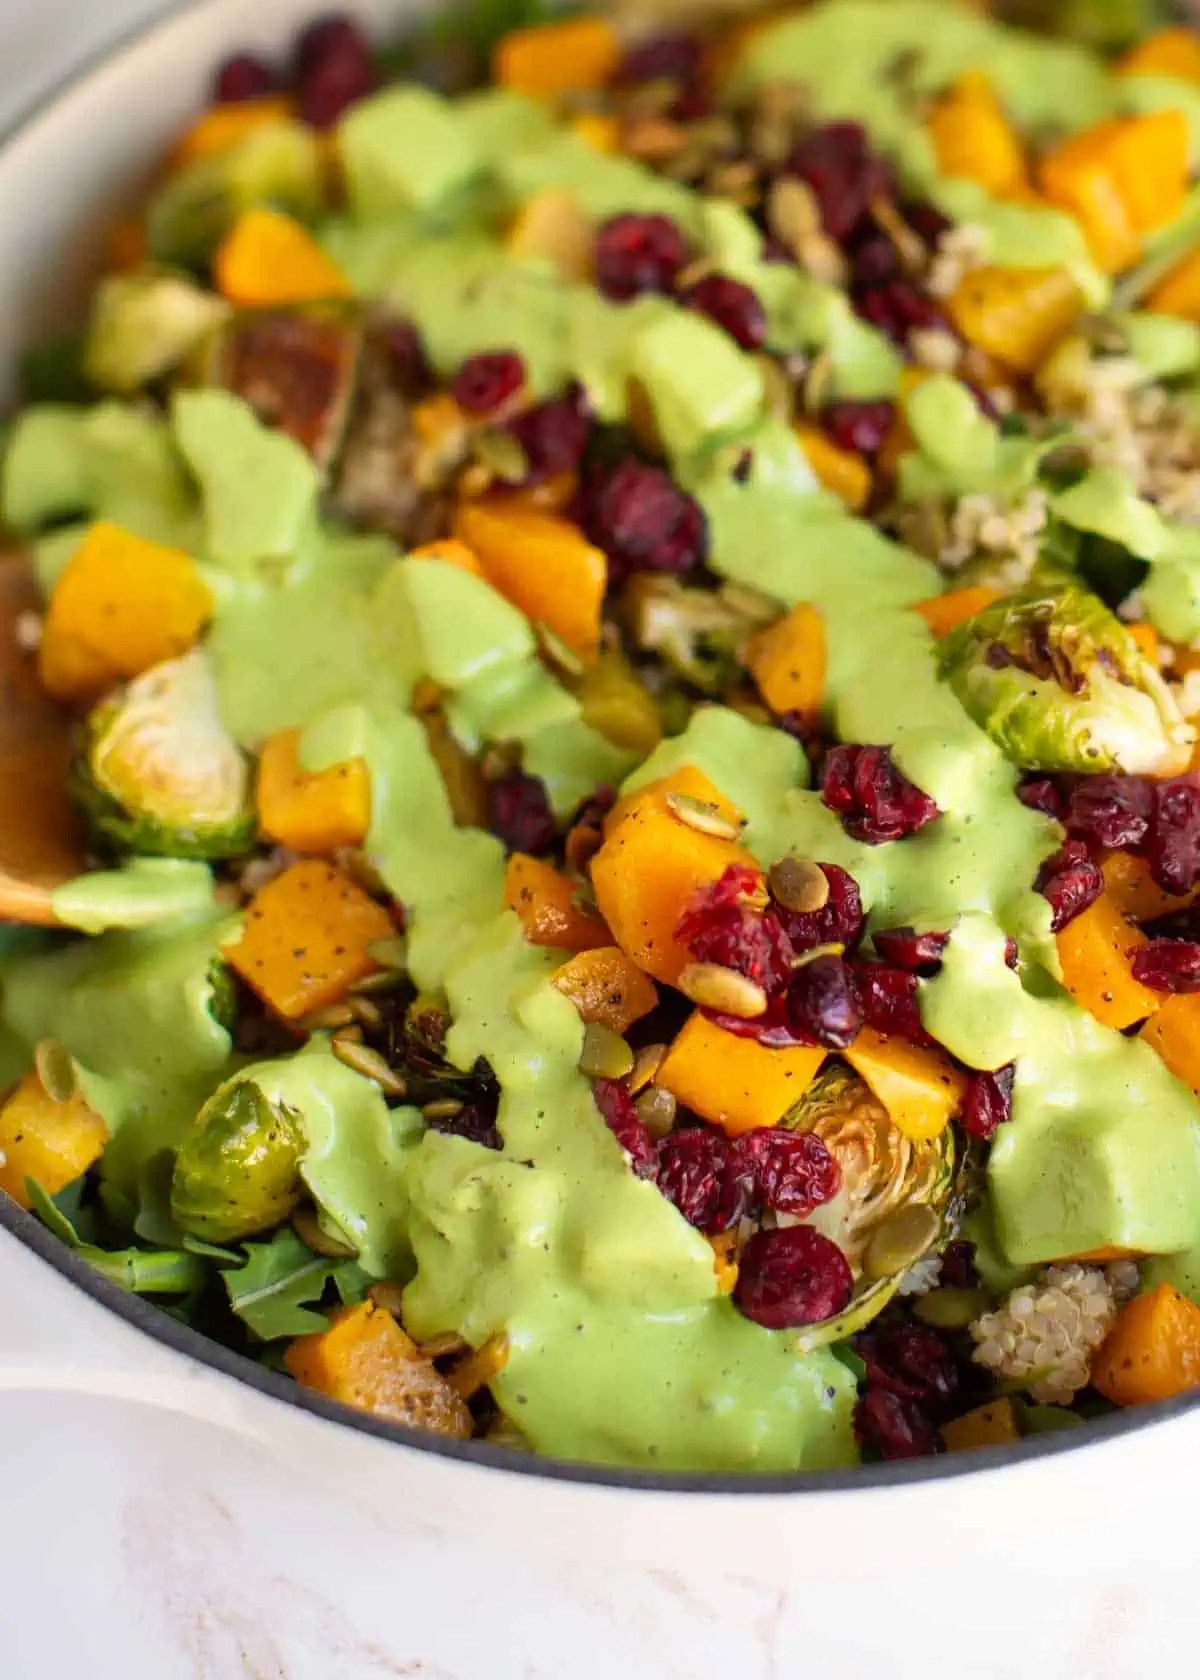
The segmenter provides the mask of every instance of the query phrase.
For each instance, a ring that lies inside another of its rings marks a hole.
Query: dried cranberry
[[[503,1141],[497,1125],[494,1109],[483,1103],[476,1102],[465,1105],[459,1112],[452,1116],[431,1119],[427,1123],[430,1129],[443,1134],[458,1136],[492,1150],[502,1150]]]
[[[528,466],[528,482],[536,483],[559,474],[576,471],[587,447],[591,423],[586,397],[581,387],[575,387],[564,396],[535,405],[509,420],[507,429],[520,445]]]
[[[1141,946],[1134,955],[1132,969],[1134,979],[1153,990],[1175,994],[1200,992],[1200,942],[1166,939],[1154,939]]]
[[[825,761],[821,795],[826,806],[841,816],[846,830],[855,838],[870,844],[896,840],[915,833],[942,814],[934,802],[896,768],[888,748],[847,744],[833,748]]]
[[[749,1207],[752,1181],[748,1164],[732,1160],[730,1143],[725,1134],[709,1127],[685,1127],[670,1132],[657,1146],[657,1182],[660,1190],[690,1224],[710,1235],[729,1229]]]
[[[778,918],[774,913],[731,908],[714,912],[685,940],[695,961],[717,964],[740,973],[772,995],[783,990],[790,980],[794,950]]]
[[[1064,821],[1069,833],[1108,849],[1119,850],[1137,847],[1147,837],[1153,812],[1154,798],[1152,785],[1144,778],[1126,775],[1101,774],[1081,778],[1068,788]]]
[[[967,1240],[957,1240],[947,1245],[942,1255],[940,1281],[943,1286],[954,1288],[972,1288],[978,1286],[979,1278],[974,1262],[975,1244]]]
[[[311,66],[299,74],[297,85],[297,109],[301,120],[318,130],[326,130],[334,126],[351,106],[374,91],[377,85],[377,77],[365,43],[353,25],[346,23],[341,35],[330,34],[327,45],[311,54]]]
[[[536,854],[548,851],[556,840],[556,827],[545,784],[538,778],[513,769],[487,785],[488,828],[501,839],[508,850]]]
[[[1006,939],[1004,960],[1007,967],[1014,970],[1018,969],[1019,961],[1019,950],[1017,940],[1010,936]]]
[[[785,165],[785,173],[806,181],[818,200],[826,233],[839,242],[846,240],[863,217],[872,199],[890,196],[894,184],[888,164],[870,151],[863,127],[851,122],[834,122],[811,131],[798,145]]]
[[[900,208],[902,217],[927,246],[933,247],[952,226],[950,220],[931,203],[923,201],[905,201]]]
[[[846,1049],[855,1041],[863,1023],[863,1013],[851,973],[842,957],[831,953],[813,958],[797,972],[788,993],[788,1016],[798,1034],[806,1036],[809,1042],[834,1050]]]
[[[451,393],[457,406],[469,415],[492,413],[520,391],[525,381],[525,366],[519,354],[511,350],[476,353],[464,360],[453,379]]]
[[[751,1213],[766,1209],[803,1218],[836,1195],[841,1185],[841,1171],[837,1160],[815,1133],[795,1132],[779,1127],[765,1127],[742,1134],[731,1144],[731,1158],[744,1171],[751,1185]]]
[[[602,224],[595,237],[594,262],[596,284],[604,295],[616,301],[627,301],[644,293],[671,293],[677,275],[688,260],[688,246],[676,224],[667,216],[627,213],[612,218]]]
[[[694,83],[683,87],[678,95],[667,108],[665,115],[672,121],[679,123],[689,123],[696,122],[711,114],[713,107],[712,97],[706,90]]]
[[[1050,777],[1034,777],[1023,782],[1017,789],[1018,798],[1028,807],[1056,820],[1061,820],[1065,809],[1065,800],[1056,783]]]
[[[214,98],[219,103],[239,103],[263,97],[276,91],[279,85],[278,77],[272,67],[261,58],[250,54],[241,54],[228,59],[217,73],[214,84]]]
[[[680,294],[680,301],[683,306],[706,316],[729,335],[742,348],[749,351],[758,350],[765,341],[767,326],[765,313],[758,297],[750,287],[730,277],[718,274],[709,274]]]
[[[797,1026],[789,1012],[787,995],[782,995],[771,1000],[766,1011],[757,1017],[749,1018],[711,1010],[704,1010],[705,1017],[734,1036],[752,1039],[765,1047],[775,1049],[801,1046],[812,1047],[814,1042],[811,1032]]]
[[[861,937],[865,920],[859,889],[853,877],[839,866],[828,863],[819,863],[829,887],[829,896],[826,903],[820,910],[812,912],[795,912],[780,908],[779,916],[795,950],[799,952],[813,949],[820,945],[839,943],[848,949],[857,944]]]
[[[609,1128],[630,1158],[634,1171],[639,1177],[651,1178],[655,1175],[658,1157],[654,1142],[638,1115],[633,1099],[625,1085],[620,1080],[598,1079],[594,1083],[593,1094],[596,1105]]]
[[[1015,1065],[1011,1063],[993,1072],[974,1072],[969,1077],[961,1113],[959,1117],[963,1129],[968,1135],[981,1141],[991,1140],[999,1125],[1011,1119]]]
[[[626,87],[653,81],[693,81],[701,70],[703,51],[699,38],[688,35],[665,35],[651,38],[632,47],[623,55],[612,78],[614,85]]]
[[[387,324],[379,334],[379,346],[386,357],[394,379],[404,395],[418,398],[432,383],[432,373],[418,327],[412,321],[402,320]]]
[[[612,577],[639,570],[686,571],[702,561],[707,551],[707,529],[704,515],[698,504],[672,481],[667,472],[629,457],[604,478],[586,510],[587,533],[608,555]]]
[[[884,963],[922,975],[930,975],[937,972],[949,937],[947,933],[930,931],[921,933],[909,925],[885,930],[875,931],[872,936],[876,951]]]
[[[918,977],[914,972],[877,963],[859,962],[854,965],[854,978],[864,1024],[884,1036],[897,1036],[917,1046],[932,1047],[936,1042],[922,1026],[919,1007]]]
[[[912,330],[944,326],[944,318],[935,304],[921,292],[912,281],[900,276],[882,285],[853,287],[851,297],[856,313],[902,346]]]
[[[943,1415],[956,1404],[962,1391],[963,1376],[952,1348],[945,1335],[934,1327],[903,1320],[878,1321],[856,1338],[855,1347],[867,1367],[867,1381],[870,1389],[884,1389],[927,1406],[937,1415]]]
[[[852,280],[857,285],[877,285],[888,282],[900,272],[899,257],[892,240],[883,233],[872,231],[855,242],[850,252]]]
[[[294,54],[294,75],[297,80],[303,80],[332,61],[355,60],[362,62],[370,62],[370,45],[360,26],[346,14],[329,14],[310,23],[299,36]]]
[[[1181,896],[1190,891],[1200,879],[1200,790],[1189,781],[1175,780],[1157,784],[1151,829],[1142,849],[1155,881],[1165,892]]]
[[[887,1462],[933,1455],[941,1451],[941,1442],[937,1430],[920,1405],[885,1389],[872,1389],[857,1401],[854,1416],[855,1433],[860,1443]]]
[[[1035,882],[1035,889],[1047,899],[1052,911],[1051,930],[1058,933],[1092,904],[1103,892],[1104,883],[1100,867],[1092,860],[1085,842],[1073,839],[1066,842],[1063,847],[1042,865]]]
[[[768,1329],[784,1329],[822,1322],[844,1310],[853,1292],[853,1276],[845,1256],[833,1241],[808,1225],[757,1231],[742,1249],[733,1301],[747,1318]]]
[[[881,400],[872,402],[843,401],[832,404],[821,415],[822,424],[832,441],[840,447],[872,459],[882,447],[890,432],[895,418],[895,405],[888,401]]]
[[[747,900],[755,898],[761,890],[763,879],[761,871],[753,865],[730,864],[717,879],[694,892],[688,901],[676,929],[676,937],[686,944],[712,913],[732,908],[739,907]]]

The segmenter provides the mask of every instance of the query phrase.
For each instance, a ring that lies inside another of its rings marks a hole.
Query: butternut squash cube
[[[941,1429],[942,1440],[949,1452],[971,1451],[990,1446],[1010,1444],[1020,1439],[1020,1431],[1017,1425],[1015,1409],[1012,1399],[1006,1397],[988,1403],[944,1424]]]
[[[1016,373],[1033,373],[1067,331],[1082,310],[1083,296],[1068,271],[1060,267],[1018,270],[987,266],[967,271],[948,301],[949,316],[967,341]]]
[[[1174,315],[1193,321],[1200,321],[1200,249],[1195,249],[1184,256],[1157,284],[1148,295],[1146,308],[1158,313]]]
[[[1161,1005],[1163,997],[1135,980],[1130,967],[1135,950],[1146,942],[1141,930],[1131,924],[1108,894],[1104,894],[1056,935],[1063,984],[1074,1000],[1104,1024],[1120,1031],[1153,1014]]]
[[[768,1048],[751,1039],[731,1034],[708,1019],[701,1011],[694,1011],[676,1037],[656,1075],[656,1083],[670,1091],[678,1101],[733,1136],[758,1128],[776,1125],[807,1092],[828,1053],[819,1047]]]
[[[528,943],[575,952],[580,952],[611,944],[611,934],[600,918],[581,909],[575,901],[578,889],[576,883],[546,862],[527,854],[513,853],[506,868],[504,899],[505,907],[517,911]]]
[[[939,638],[947,634],[960,623],[973,617],[1000,598],[1001,592],[984,586],[969,586],[917,603],[914,609],[928,624],[934,636]]]
[[[1026,157],[1020,137],[1010,122],[986,75],[978,71],[966,72],[934,105],[926,124],[942,174],[972,180],[994,196],[1005,197],[1026,184]]]
[[[303,770],[298,757],[301,730],[287,730],[269,739],[262,748],[258,764],[257,805],[260,826],[265,838],[305,855],[325,856],[344,846],[360,846],[367,833],[371,815],[371,788],[367,765],[360,757],[316,773]]]
[[[811,717],[820,713],[824,697],[826,666],[826,648],[823,624],[818,610],[807,603],[800,603],[775,622],[753,636],[746,647],[745,663],[766,703],[777,716],[794,711]]]
[[[866,1027],[843,1054],[888,1112],[893,1123],[914,1142],[937,1138],[961,1108],[966,1090],[966,1075],[939,1049],[913,1045],[897,1037],[881,1035]]]
[[[604,1025],[619,1034],[624,1034],[634,1022],[651,1012],[659,1004],[658,992],[652,980],[617,946],[608,945],[579,952],[554,973],[552,984],[572,1001],[584,1022]]]
[[[1139,1035],[1158,1053],[1170,1071],[1200,1098],[1200,994],[1171,996],[1159,1001],[1159,1006],[1142,1027]]]
[[[1092,1384],[1107,1398],[1122,1407],[1169,1399],[1200,1386],[1200,1307],[1166,1282],[1124,1304],[1092,1364]]]
[[[1101,865],[1105,883],[1105,894],[1124,917],[1140,923],[1187,908],[1197,898],[1200,888],[1186,895],[1170,895],[1156,884],[1147,861],[1128,852],[1114,852],[1105,857]]]
[[[0,1110],[0,1187],[22,1207],[30,1206],[25,1180],[34,1179],[48,1195],[55,1195],[81,1176],[101,1155],[110,1137],[107,1125],[78,1092],[65,1102],[52,1099],[35,1072],[28,1072]]]
[[[1190,28],[1176,27],[1159,31],[1134,47],[1119,60],[1115,67],[1118,74],[1160,76],[1200,84],[1200,40]]]
[[[854,512],[861,511],[869,499],[872,486],[871,469],[864,457],[854,451],[845,449],[834,443],[820,427],[808,422],[798,422],[794,428],[797,439],[814,473],[822,485],[836,495]]]
[[[213,277],[222,295],[238,308],[252,308],[349,298],[354,292],[347,278],[301,223],[272,208],[253,208],[241,213],[213,257]]]
[[[583,16],[509,32],[498,44],[493,61],[493,75],[497,85],[533,98],[554,99],[560,95],[603,88],[616,67],[620,56],[620,45],[610,20],[597,16]]]
[[[589,543],[577,526],[556,515],[512,507],[499,498],[490,496],[460,504],[455,515],[454,534],[474,552],[489,583],[534,623],[543,623],[585,662],[595,658],[598,646],[602,603],[607,585],[607,562],[603,552]]]
[[[472,1416],[458,1392],[424,1355],[392,1315],[369,1301],[334,1312],[327,1330],[296,1339],[284,1355],[285,1366],[300,1386],[342,1403],[395,1422],[449,1436],[466,1437],[472,1433]]]
[[[227,149],[258,128],[292,120],[295,113],[295,101],[290,95],[269,95],[257,99],[218,104],[203,112],[181,136],[172,150],[168,160],[168,169],[174,171]]]

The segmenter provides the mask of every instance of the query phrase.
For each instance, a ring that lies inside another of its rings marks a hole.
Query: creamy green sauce
[[[430,1132],[316,1044],[252,1073],[305,1118],[307,1182],[327,1217],[354,1239],[367,1270],[408,1279],[406,1310],[418,1335],[454,1329],[476,1344],[503,1329],[512,1357],[493,1388],[538,1450],[587,1460],[689,1468],[781,1469],[853,1462],[853,1377],[833,1355],[752,1325],[717,1293],[710,1246],[626,1166],[577,1069],[582,1030],[572,1006],[549,984],[556,955],[525,945],[515,916],[502,911],[503,851],[491,835],[458,828],[408,696],[422,675],[448,689],[451,725],[467,744],[516,736],[564,812],[598,781],[635,768],[582,724],[577,701],[540,666],[528,624],[479,579],[316,524],[308,475],[235,417],[231,458],[218,445],[227,408],[174,416],[189,475],[160,427],[110,476],[98,468],[96,433],[125,424],[112,404],[106,421],[45,413],[7,459],[4,501],[31,531],[48,518],[102,510],[201,554],[218,603],[210,644],[227,722],[247,746],[282,727],[303,726],[302,759],[312,769],[362,755],[370,766],[374,810],[366,848],[408,913],[410,965],[419,986],[446,991],[454,1016],[449,1052],[463,1068],[485,1054],[501,1083],[501,1153]],[[911,607],[940,588],[937,573],[819,492],[793,436],[764,414],[761,371],[705,323],[657,299],[621,309],[504,252],[496,216],[543,186],[567,187],[592,214],[660,207],[766,298],[773,348],[828,348],[837,390],[862,397],[895,389],[896,357],[830,290],[762,260],[748,220],[547,129],[541,112],[507,95],[482,95],[457,108],[390,95],[353,116],[353,192],[368,217],[329,227],[326,243],[363,291],[410,311],[443,374],[474,350],[517,346],[542,392],[579,377],[604,419],[620,420],[630,376],[643,384],[678,474],[705,506],[718,574],[821,609],[829,647],[828,704],[842,738],[884,744],[945,813],[914,839],[875,848],[854,843],[811,790],[798,745],[720,708],[706,708],[631,775],[627,786],[692,762],[745,810],[747,844],[764,864],[790,850],[843,863],[859,879],[874,927],[904,922],[955,930],[941,974],[922,989],[929,1027],[971,1066],[1019,1061],[1014,1114],[988,1165],[997,1271],[1113,1243],[1179,1258],[1174,1274],[1200,1295],[1200,1110],[1150,1051],[1096,1024],[1056,987],[1047,906],[1030,884],[1060,833],[1014,798],[1015,771],[936,679],[930,635]],[[51,1030],[78,1061],[83,1088],[114,1129],[102,1169],[110,1204],[131,1222],[148,1195],[147,1176],[232,1066],[227,1038],[208,1010],[211,962],[237,925],[166,897],[155,924],[5,961],[5,1026],[28,1046]],[[828,113],[866,116],[917,179],[931,163],[884,74],[902,49],[919,43],[930,88],[983,61],[1024,122],[1074,127],[1112,108],[1108,82],[1089,56],[1013,38],[953,7],[896,0],[837,0],[755,37],[744,77],[803,75]],[[147,885],[91,883],[65,889],[79,927],[146,919]],[[431,131],[443,136],[445,214],[405,163]],[[1024,261],[1045,260],[1032,222],[1012,242]],[[270,508],[258,508],[245,463],[274,484]],[[1020,979],[1002,961],[1007,934],[1022,945]],[[730,476],[744,448],[754,451],[747,483]],[[492,194],[476,191],[481,157],[491,165]]]

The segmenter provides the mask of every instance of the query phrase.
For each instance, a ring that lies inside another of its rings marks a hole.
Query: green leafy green
[[[311,1251],[290,1227],[283,1227],[269,1241],[244,1243],[245,1265],[223,1274],[231,1306],[254,1336],[266,1341],[306,1334],[326,1328],[326,1320],[316,1309],[329,1283],[333,1285],[344,1304],[361,1299],[369,1280],[355,1261],[321,1256]]]
[[[202,1288],[208,1277],[208,1268],[201,1257],[180,1250],[131,1248],[117,1251],[109,1251],[83,1241],[70,1218],[34,1179],[27,1179],[26,1186],[32,1207],[47,1228],[104,1276],[129,1292],[143,1294],[188,1295]]]

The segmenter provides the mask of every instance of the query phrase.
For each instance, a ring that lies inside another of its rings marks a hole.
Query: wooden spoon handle
[[[38,605],[31,572],[22,556],[0,556],[0,919],[45,926],[56,924],[51,904],[52,889],[80,873],[85,864],[80,834],[66,796],[66,777],[70,754],[69,720],[39,687],[34,660],[18,646],[16,628],[19,614]]]

